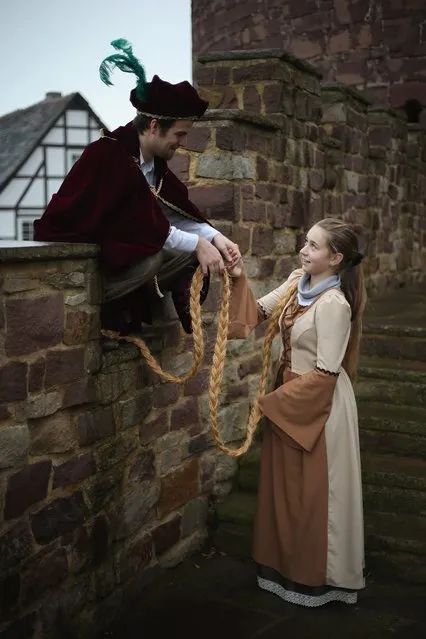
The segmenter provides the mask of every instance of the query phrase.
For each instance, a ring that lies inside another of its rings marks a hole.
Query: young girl
[[[352,384],[357,368],[362,316],[366,299],[358,240],[351,226],[338,219],[327,218],[312,227],[300,252],[302,268],[293,272],[285,283],[256,302],[240,264],[229,272],[233,279],[230,338],[244,338],[258,324],[275,313],[283,344],[274,390],[259,399],[260,409],[267,419],[263,435],[258,499],[254,536],[254,556],[258,570],[258,585],[292,603],[314,608],[335,600],[353,605],[357,600],[357,591],[364,587],[363,567],[364,563],[363,518],[357,412]]]

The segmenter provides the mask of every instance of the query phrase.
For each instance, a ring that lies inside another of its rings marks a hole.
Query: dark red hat
[[[131,91],[130,98],[131,103],[140,113],[154,118],[193,120],[200,118],[208,108],[208,102],[202,100],[193,86],[187,81],[176,84],[171,84],[162,80],[156,74],[150,83],[147,82],[144,68],[138,59],[134,56],[131,43],[124,39],[117,39],[110,43],[119,53],[112,54],[103,60],[99,68],[100,76],[104,83],[111,87],[110,76],[112,69],[116,67],[125,72],[134,74],[137,80],[136,87]]]
[[[145,99],[139,100],[136,94],[136,89],[131,90],[130,101],[139,113],[150,117],[164,119],[171,119],[192,120],[200,118],[205,112],[208,106],[208,102],[200,98],[196,90],[189,82],[185,81],[176,84],[172,84],[159,78],[156,74],[147,85]]]

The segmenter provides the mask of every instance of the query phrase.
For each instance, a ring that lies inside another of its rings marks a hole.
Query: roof
[[[24,109],[17,110],[0,117],[0,192],[23,164],[57,120],[67,108],[72,108],[89,110],[91,115],[99,124],[100,128],[105,126],[99,118],[92,110],[86,100],[78,93],[74,93],[64,96],[58,93],[49,93],[44,100]]]

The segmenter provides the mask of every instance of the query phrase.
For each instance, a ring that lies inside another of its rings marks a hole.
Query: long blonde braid
[[[229,322],[229,305],[230,295],[229,276],[225,271],[223,299],[219,317],[216,343],[213,356],[213,360],[209,384],[209,409],[212,433],[218,448],[228,456],[237,457],[247,452],[251,445],[259,422],[262,416],[258,403],[259,397],[264,395],[266,391],[268,374],[270,369],[272,345],[273,340],[279,329],[278,322],[283,310],[295,293],[297,286],[297,282],[291,285],[277,305],[270,318],[266,330],[263,347],[263,363],[258,391],[251,410],[248,423],[246,439],[240,447],[235,449],[227,447],[220,435],[218,420],[218,411],[220,391],[226,356],[226,351]]]
[[[245,441],[238,449],[228,448],[221,438],[218,420],[219,399],[226,357],[229,323],[229,308],[231,293],[230,279],[226,270],[223,277],[223,295],[218,323],[217,334],[209,383],[209,410],[212,433],[217,446],[221,451],[232,457],[237,457],[247,452],[251,445],[259,422],[262,416],[258,403],[258,398],[265,394],[270,366],[273,340],[279,329],[278,322],[283,310],[295,293],[297,286],[297,282],[291,285],[275,308],[268,322],[263,345],[263,363],[258,391],[250,413]],[[101,333],[109,338],[125,341],[137,345],[148,364],[161,378],[168,382],[182,384],[189,380],[199,369],[204,357],[204,342],[201,317],[200,294],[203,281],[203,273],[199,267],[193,277],[190,294],[190,310],[193,330],[194,356],[193,364],[190,370],[180,377],[163,370],[142,339],[132,335],[122,336],[117,332],[105,330]]]

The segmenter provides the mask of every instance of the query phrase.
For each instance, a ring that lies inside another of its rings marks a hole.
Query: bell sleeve
[[[301,270],[299,269],[292,272],[287,280],[281,285],[257,301],[252,291],[246,274],[244,270],[238,278],[232,279],[232,291],[230,305],[228,338],[244,338],[248,336],[255,327],[271,316],[277,305],[291,284],[300,277]]]
[[[351,309],[343,295],[339,291],[333,290],[328,292],[316,302],[315,317],[315,324],[317,335],[317,359],[315,368],[307,373],[295,376],[275,390],[259,399],[259,406],[263,414],[281,431],[307,452],[311,452],[323,430],[330,414],[337,379],[349,340],[351,324]]]

